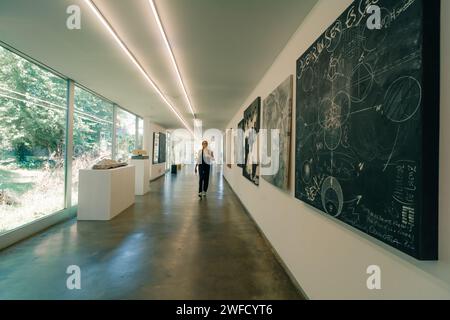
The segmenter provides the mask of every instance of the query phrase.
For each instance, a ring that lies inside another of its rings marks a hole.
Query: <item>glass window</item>
[[[0,46],[0,234],[19,227],[38,219],[64,209],[64,196],[65,184],[64,173],[65,163],[64,159],[67,85],[66,80],[62,79],[19,56],[5,49]]]
[[[87,91],[79,87],[75,87],[74,125],[74,150],[72,168],[72,205],[78,204],[78,184],[79,170],[91,168],[97,162],[103,159],[112,159],[112,153],[113,117],[113,104],[110,103]]]
[[[117,111],[117,122],[116,127],[117,133],[116,137],[117,141],[117,154],[116,158],[119,161],[127,162],[130,157],[131,152],[136,148],[136,116],[119,108]]]
[[[144,128],[144,124],[143,119],[139,118],[138,119],[138,132],[137,145],[137,149],[143,149],[143,144]]]

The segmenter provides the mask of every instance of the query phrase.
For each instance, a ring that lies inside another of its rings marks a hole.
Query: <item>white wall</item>
[[[383,299],[450,298],[450,167],[450,146],[447,142],[450,138],[450,127],[443,122],[450,119],[450,90],[448,90],[450,67],[450,1],[442,0],[442,70],[441,125],[440,215],[439,262],[420,262],[344,224],[320,214],[314,209],[294,198],[295,161],[294,155],[295,139],[292,148],[291,192],[287,194],[277,189],[263,180],[258,188],[243,179],[241,171],[236,165],[231,169],[225,168],[225,177],[310,299]],[[290,74],[296,75],[296,61],[322,33],[350,4],[352,0],[320,0],[300,27],[255,89],[243,104],[241,109],[227,126],[236,128],[245,108],[258,96],[264,98]],[[366,286],[366,268],[373,264],[379,265],[382,270],[382,291],[369,291]]]
[[[165,174],[166,170],[166,163],[157,164],[153,164],[153,133],[166,133],[166,129],[154,123],[148,118],[144,118],[144,130],[143,149],[147,151],[150,157],[151,162],[150,169],[150,180],[156,179]]]

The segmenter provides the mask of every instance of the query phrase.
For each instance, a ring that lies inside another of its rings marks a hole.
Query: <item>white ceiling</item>
[[[317,1],[313,0],[155,0],[156,4],[196,112],[206,128],[223,128],[257,84],[292,35]],[[0,0],[0,40],[86,86],[138,115],[151,118],[157,123],[168,128],[182,127],[180,123],[123,53],[106,30],[94,16],[82,0]],[[194,122],[166,50],[147,0],[93,0],[115,29],[118,34],[169,99],[178,109],[189,124]],[[82,9],[82,29],[77,31],[66,29],[66,7],[77,3]]]

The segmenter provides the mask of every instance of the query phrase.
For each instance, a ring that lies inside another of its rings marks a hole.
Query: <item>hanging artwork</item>
[[[153,132],[153,164],[158,164],[165,163],[166,161],[166,134],[157,132]]]
[[[232,129],[227,129],[226,132],[225,147],[226,145],[225,158],[225,162],[228,168],[232,169],[232,155],[233,157],[232,150]]]
[[[159,136],[159,156],[158,163],[165,163],[166,161],[166,134],[162,133],[160,133]]]
[[[260,172],[259,163],[258,134],[260,129],[260,120],[261,102],[261,98],[259,97],[244,111],[244,159],[243,176],[245,177],[256,185],[259,185],[259,170]]]
[[[244,120],[241,120],[238,125],[237,129],[234,133],[234,147],[235,163],[236,163],[238,167],[243,168],[244,166]]]
[[[368,1],[362,0],[354,2],[297,61],[296,158],[296,197],[335,218],[420,260],[436,260],[438,256],[438,216],[439,82],[439,51],[440,1],[406,0],[388,0]],[[365,10],[371,3],[375,5]]]
[[[288,78],[264,100],[263,107],[262,125],[263,133],[260,137],[262,146],[262,154],[264,158],[261,162],[261,174],[263,179],[283,190],[288,190],[289,186],[289,169],[291,141],[292,113],[293,89],[293,75]]]
[[[156,132],[154,132],[153,135],[153,164],[157,164],[159,163],[159,159],[160,145],[159,147],[160,139],[160,133]]]

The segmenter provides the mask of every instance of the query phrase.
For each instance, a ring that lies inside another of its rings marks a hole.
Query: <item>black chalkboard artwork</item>
[[[439,109],[439,64],[440,2],[417,0],[360,0],[354,2],[297,61],[296,128],[296,197],[329,215],[420,260],[438,260],[438,189]],[[374,17],[364,9],[372,3],[379,7],[381,15],[381,29],[370,29],[367,22]]]
[[[244,157],[243,176],[245,177],[259,187],[259,172],[260,174],[259,159],[258,136],[260,130],[261,116],[261,99],[259,96],[244,112]]]

